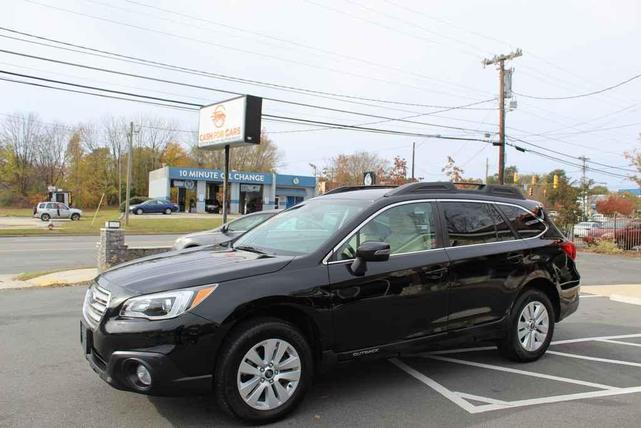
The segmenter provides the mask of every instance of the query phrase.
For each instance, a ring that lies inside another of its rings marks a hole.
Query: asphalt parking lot
[[[355,363],[341,367],[319,379],[299,409],[279,426],[539,426],[583,426],[588,423],[594,426],[638,426],[641,415],[641,306],[611,301],[604,297],[585,297],[578,312],[557,326],[551,351],[539,361],[520,365],[504,360],[491,348],[416,355],[393,360]],[[0,380],[0,426],[128,426],[238,426],[238,422],[220,413],[210,396],[171,398],[148,397],[114,390],[97,378],[84,359],[78,341],[78,322],[84,287],[8,290],[0,293]]]

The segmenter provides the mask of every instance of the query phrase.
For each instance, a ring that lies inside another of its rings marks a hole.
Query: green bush
[[[619,254],[623,253],[623,250],[617,246],[616,242],[609,240],[600,240],[592,247],[594,252],[602,254]]]
[[[150,198],[142,196],[133,196],[131,197],[130,198],[130,206],[133,205],[141,203],[149,199],[151,199]],[[123,212],[125,211],[125,202],[122,202],[120,206],[120,211]]]

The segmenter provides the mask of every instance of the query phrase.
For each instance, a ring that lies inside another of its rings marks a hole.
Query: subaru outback
[[[536,360],[547,351],[556,324],[576,310],[579,303],[579,277],[574,262],[576,251],[554,225],[539,202],[525,199],[519,191],[511,187],[482,185],[466,189],[451,183],[413,183],[395,188],[343,188],[306,201],[275,216],[223,247],[204,247],[157,255],[120,265],[99,275],[86,293],[80,335],[84,353],[92,369],[114,388],[145,394],[166,395],[211,391],[222,409],[246,421],[263,423],[282,418],[300,403],[316,375],[328,371],[337,364],[367,358],[387,358],[403,354],[479,342],[494,343],[505,357],[523,362]]]

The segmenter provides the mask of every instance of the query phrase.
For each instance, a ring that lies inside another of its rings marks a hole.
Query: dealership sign
[[[202,148],[222,148],[227,145],[234,146],[249,144],[259,144],[260,140],[262,105],[262,98],[247,95],[200,108],[198,146]]]

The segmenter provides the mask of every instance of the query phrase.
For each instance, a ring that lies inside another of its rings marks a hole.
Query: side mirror
[[[360,276],[364,275],[367,269],[367,262],[380,262],[389,260],[390,254],[391,253],[389,244],[384,242],[368,241],[359,246],[356,252],[356,257],[350,267],[353,274]]]

